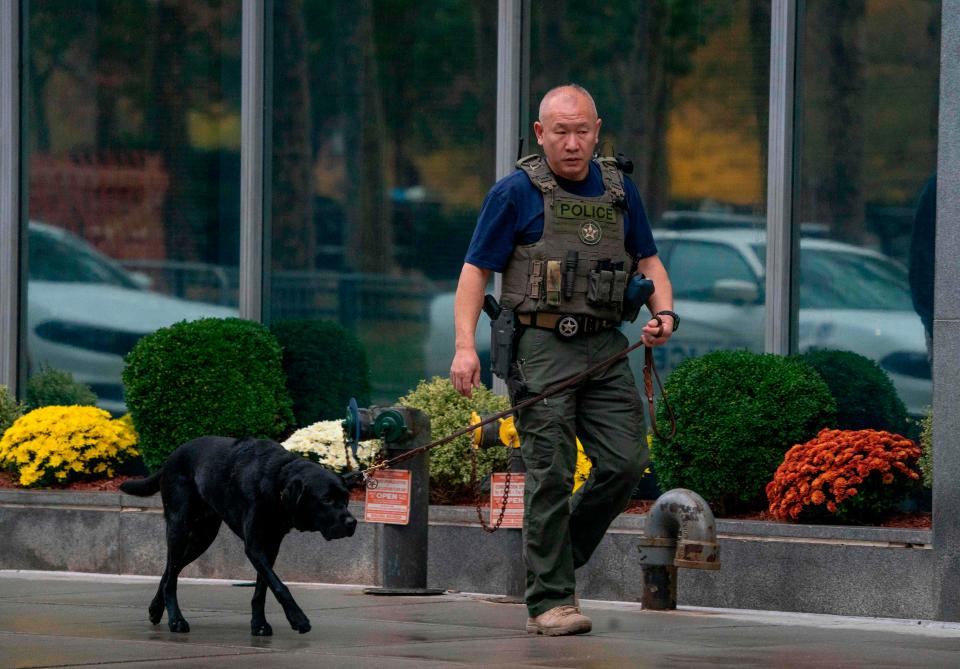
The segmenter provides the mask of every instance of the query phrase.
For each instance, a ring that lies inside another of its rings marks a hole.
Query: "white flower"
[[[379,440],[361,441],[358,446],[356,460],[346,443],[341,421],[331,420],[318,422],[300,429],[293,433],[283,444],[286,449],[303,455],[334,471],[343,472],[350,468],[357,469],[367,467],[382,448]]]

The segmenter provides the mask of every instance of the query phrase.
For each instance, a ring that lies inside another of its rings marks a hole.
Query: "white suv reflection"
[[[817,349],[850,350],[876,361],[892,380],[910,415],[920,415],[932,400],[932,383],[922,323],[913,309],[905,267],[881,253],[839,242],[815,238],[801,238],[798,345],[801,352]],[[674,292],[675,308],[683,322],[667,346],[655,350],[655,359],[661,370],[668,372],[684,359],[718,349],[763,350],[765,232],[746,229],[709,229],[689,231],[654,230],[660,256],[669,273]],[[623,326],[632,342],[643,325],[639,322]],[[633,369],[639,370],[643,359],[636,354]]]
[[[179,321],[211,317],[238,316],[236,309],[166,296],[146,288],[147,279],[129,272],[76,236],[60,228],[31,221],[28,228],[27,357],[31,371],[37,371],[42,363],[71,373],[75,379],[90,386],[98,396],[98,405],[116,415],[126,411],[121,378],[125,355],[142,336]]]
[[[801,239],[798,349],[848,349],[876,361],[888,374],[911,415],[920,416],[932,400],[932,383],[922,324],[912,307],[905,268],[891,258],[873,251],[825,239],[805,238]],[[674,288],[675,308],[682,320],[679,330],[666,346],[655,349],[655,361],[664,376],[685,359],[719,349],[744,349],[763,352],[765,232],[751,229],[726,228],[683,231],[654,230],[661,259],[667,268]],[[425,350],[426,374],[446,376],[453,353],[453,293],[441,293],[431,301],[430,330]],[[483,360],[489,357],[489,321],[483,315],[477,331],[477,346]],[[646,310],[635,322],[621,326],[631,343],[638,341]],[[631,354],[632,367],[641,386],[642,348]]]

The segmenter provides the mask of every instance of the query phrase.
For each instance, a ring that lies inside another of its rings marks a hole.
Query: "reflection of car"
[[[800,242],[799,328],[798,337],[799,350],[824,349],[852,350],[876,361],[887,372],[910,413],[918,416],[931,401],[932,384],[922,325],[912,306],[905,269],[893,260],[877,252],[826,239],[802,238]],[[664,347],[656,350],[656,362],[665,373],[685,358],[721,348],[742,348],[763,351],[765,233],[746,229],[717,229],[692,231],[655,231],[660,256],[669,272],[674,292],[675,308],[683,320],[676,336]],[[623,326],[633,342],[643,324],[639,322]],[[635,370],[643,362],[638,354],[634,359]]]
[[[434,376],[449,377],[450,364],[453,358],[455,341],[454,330],[454,292],[438,293],[430,302],[429,311],[429,332],[424,346],[425,378],[429,379]],[[490,369],[490,321],[486,314],[481,312],[476,333],[476,341],[481,370],[481,381],[489,388],[492,384],[492,375]]]
[[[124,356],[143,335],[176,322],[204,317],[225,317],[238,315],[234,309],[169,297],[146,289],[144,278],[126,271],[113,261],[64,229],[31,221],[28,231],[28,268],[29,276],[27,297],[28,359],[32,371],[37,371],[42,363],[71,373],[76,380],[88,384],[98,396],[100,406],[117,414],[125,411],[121,378]]]
[[[800,242],[799,350],[834,349],[852,350],[874,360],[887,372],[910,413],[918,416],[931,401],[932,385],[922,325],[913,309],[904,268],[878,252],[824,239],[804,238]],[[655,349],[655,361],[665,375],[684,359],[718,349],[763,350],[765,233],[747,229],[712,229],[708,230],[654,231],[661,258],[668,269],[674,290],[675,308],[682,318],[682,326],[666,346]],[[428,369],[446,375],[453,352],[453,294],[440,294],[432,302],[430,340],[426,357]],[[483,317],[478,329],[478,349],[483,357],[489,355],[489,322]],[[646,311],[633,323],[624,323],[623,329],[631,343],[638,341]],[[640,348],[630,356],[639,383],[644,355]]]

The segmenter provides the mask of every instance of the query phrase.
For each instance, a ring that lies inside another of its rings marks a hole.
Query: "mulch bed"
[[[47,487],[41,489],[48,490],[79,491],[102,491],[115,492],[119,490],[119,487],[123,482],[132,478],[141,478],[138,476],[120,476],[109,479],[102,479],[74,482],[70,484],[60,486],[56,485]],[[8,472],[4,472],[0,471],[0,489],[24,489],[16,483],[16,478]]]
[[[98,491],[117,492],[120,484],[131,478],[141,478],[138,476],[120,476],[110,479],[105,479],[77,482],[62,486],[50,486],[48,490]],[[921,529],[930,529],[932,525],[931,512],[914,512],[910,513],[897,513],[879,525],[883,527]],[[753,513],[725,516],[724,519],[750,520],[778,522],[767,510]],[[629,514],[646,514],[655,502],[652,500],[641,500],[637,499],[630,502],[625,512]],[[15,478],[10,473],[0,471],[0,489],[23,489],[15,483]],[[361,488],[351,490],[351,500],[360,502],[364,501],[365,491]],[[472,505],[472,500],[463,500],[460,505]]]

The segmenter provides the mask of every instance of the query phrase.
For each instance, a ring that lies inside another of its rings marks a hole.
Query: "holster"
[[[502,308],[495,319],[491,319],[491,370],[493,374],[506,382],[514,356],[515,326],[515,315],[512,309]]]

